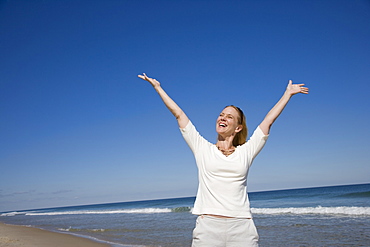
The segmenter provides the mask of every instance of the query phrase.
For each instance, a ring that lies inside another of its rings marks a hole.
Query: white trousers
[[[258,247],[258,241],[259,237],[256,228],[252,219],[232,218],[218,218],[206,215],[202,215],[197,218],[196,222],[196,226],[193,232],[193,236],[192,247]]]

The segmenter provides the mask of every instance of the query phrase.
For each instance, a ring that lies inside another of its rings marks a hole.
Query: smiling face
[[[241,128],[240,121],[239,112],[233,107],[228,107],[224,108],[217,119],[216,124],[216,132],[220,135],[225,137],[226,136],[230,136],[237,133],[237,132],[241,131],[242,127]]]

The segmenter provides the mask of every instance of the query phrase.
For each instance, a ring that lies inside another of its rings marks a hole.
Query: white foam
[[[252,213],[257,214],[298,214],[296,215],[303,214],[311,214],[334,215],[339,215],[362,216],[370,216],[370,207],[323,207],[319,206],[317,207],[306,207],[298,208],[294,207],[286,208],[253,208],[251,209]]]
[[[24,215],[27,213],[23,212],[18,212],[14,211],[16,212],[12,212],[4,213],[0,214],[0,216],[13,216],[20,215]]]
[[[71,230],[71,226],[68,228],[58,228],[59,231],[66,231],[67,232]]]
[[[92,214],[119,214],[140,213],[144,214],[159,213],[170,213],[172,209],[166,208],[144,208],[140,209],[136,209],[116,210],[101,210],[81,211],[75,211],[47,212],[38,212],[40,213],[35,212],[25,213],[25,215],[30,216],[39,216],[66,215],[71,215]]]
[[[251,210],[253,214],[264,214],[268,215],[287,214],[293,214],[297,215],[304,214],[336,215],[361,216],[370,216],[370,207],[324,207],[318,206],[316,207],[300,207],[278,208],[252,208]],[[10,212],[1,214],[0,216],[15,216],[19,215],[34,216],[46,216],[65,215],[104,214],[142,214],[165,213],[170,213],[173,211],[169,208],[140,208],[136,209],[128,209],[106,210],[89,210],[81,211],[83,210],[67,211],[39,212],[35,211],[29,212]],[[190,212],[193,210],[191,208]]]

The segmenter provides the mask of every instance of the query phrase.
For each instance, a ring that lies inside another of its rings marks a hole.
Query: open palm
[[[287,88],[287,92],[291,94],[292,95],[294,95],[298,93],[308,94],[309,90],[307,87],[304,87],[305,84],[293,84],[292,80],[289,80],[289,82]]]

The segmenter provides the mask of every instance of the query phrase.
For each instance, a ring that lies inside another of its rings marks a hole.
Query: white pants
[[[218,218],[206,215],[202,215],[197,218],[195,230],[193,232],[193,238],[192,247],[258,247],[258,241],[259,237],[256,228],[252,219],[232,218]]]

